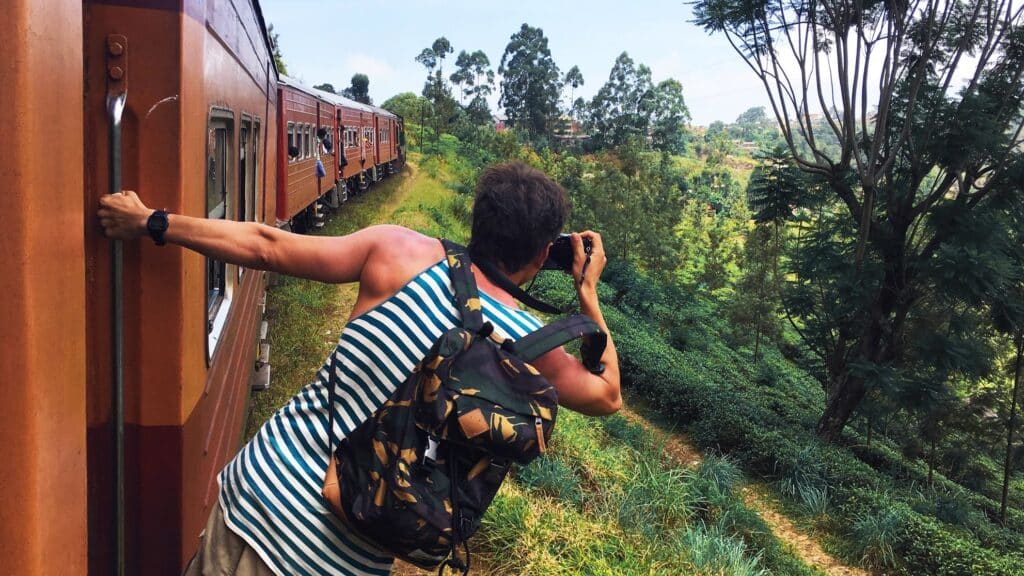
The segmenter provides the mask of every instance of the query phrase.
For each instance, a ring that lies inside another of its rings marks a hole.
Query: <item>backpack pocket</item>
[[[457,426],[449,427],[449,440],[481,449],[499,458],[507,458],[522,464],[528,463],[546,451],[547,441],[555,423],[550,419],[545,419],[538,415],[512,410],[505,406],[499,406],[489,399],[479,396],[462,394],[455,399],[455,419]]]

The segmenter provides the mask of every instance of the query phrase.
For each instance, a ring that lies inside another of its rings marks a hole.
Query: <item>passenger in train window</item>
[[[359,282],[358,296],[337,344],[312,381],[271,417],[220,474],[219,505],[212,510],[202,543],[186,574],[286,575],[291,574],[387,575],[393,558],[372,543],[349,531],[327,508],[320,492],[329,459],[328,448],[374,413],[421,360],[440,335],[455,324],[457,317],[443,246],[437,240],[396,225],[375,225],[341,237],[295,235],[260,223],[204,219],[148,209],[135,192],[127,191],[101,198],[98,217],[107,237],[131,241],[148,234],[159,243],[176,244],[224,262],[330,283]],[[493,261],[518,286],[530,281],[544,265],[552,240],[560,234],[568,212],[568,199],[561,187],[537,170],[518,162],[491,167],[483,173],[477,186],[469,248],[472,259]],[[557,389],[561,405],[586,414],[601,415],[616,412],[621,405],[618,360],[610,332],[601,374],[593,374],[561,347],[538,358],[533,364]],[[572,234],[573,273],[581,311],[608,332],[598,301],[597,281],[607,262],[599,233],[589,231]],[[520,308],[513,296],[473,266],[484,316],[502,336],[518,339],[542,326],[540,319]],[[334,370],[334,404],[329,406],[328,369]],[[591,241],[590,263],[584,275],[584,238]]]

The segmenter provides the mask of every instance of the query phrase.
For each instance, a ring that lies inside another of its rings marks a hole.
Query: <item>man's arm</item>
[[[596,416],[614,414],[621,406],[620,379],[618,359],[614,341],[600,309],[597,293],[597,281],[607,262],[600,235],[594,232],[589,231],[573,235],[572,239],[575,255],[573,274],[580,302],[581,312],[593,320],[608,336],[605,350],[601,360],[605,368],[601,375],[592,374],[575,358],[560,348],[543,355],[534,362],[535,367],[557,388],[561,405],[584,414]],[[584,272],[583,266],[586,259],[581,238],[590,238],[592,245],[590,263]]]
[[[171,213],[164,237],[167,242],[177,244],[218,260],[255,269],[267,270],[297,277],[333,283],[358,282],[362,270],[371,253],[388,234],[388,226],[370,227],[343,237],[308,236],[289,233],[260,223],[198,218]],[[154,211],[144,205],[134,192],[128,191],[119,194],[106,195],[100,199],[99,217],[106,236],[117,239],[133,239],[147,234],[146,221]]]

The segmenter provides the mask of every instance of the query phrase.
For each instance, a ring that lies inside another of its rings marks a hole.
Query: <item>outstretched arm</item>
[[[575,358],[561,348],[552,351],[535,360],[534,365],[558,389],[560,405],[588,415],[607,415],[615,413],[621,406],[620,379],[618,359],[614,341],[601,311],[597,294],[597,281],[607,262],[600,234],[590,231],[573,235],[572,239],[575,255],[573,274],[582,313],[592,319],[607,335],[607,345],[601,360],[606,368],[601,375],[592,374]],[[590,264],[583,271],[583,264],[586,259],[582,238],[590,238],[592,245]]]
[[[260,223],[198,218],[171,213],[165,237],[166,242],[177,244],[218,260],[251,268],[271,271],[297,277],[332,283],[357,282],[368,257],[385,234],[386,227],[371,227],[343,237],[324,237],[293,234]],[[154,210],[147,207],[133,191],[101,197],[98,215],[105,234],[111,238],[127,240],[147,235],[146,221]]]

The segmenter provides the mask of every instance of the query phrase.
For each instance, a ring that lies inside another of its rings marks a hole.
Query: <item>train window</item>
[[[216,112],[209,125],[207,147],[208,151],[207,168],[207,217],[213,219],[230,219],[235,209],[234,204],[235,175],[230,167],[232,163],[232,140],[233,132],[229,120],[220,118]],[[223,261],[206,258],[206,282],[207,304],[206,309],[207,331],[207,360],[212,359],[220,336],[225,324],[231,301],[231,294],[234,282],[229,273],[229,268]]]
[[[238,154],[238,196],[237,219],[244,221],[250,221],[252,217],[253,200],[251,196],[253,185],[252,173],[250,167],[250,159],[249,149],[251,129],[251,120],[243,115],[239,131]],[[244,275],[244,268],[238,265],[236,274],[240,285]]]
[[[252,189],[251,216],[250,220],[263,222],[263,211],[261,203],[259,172],[260,155],[261,151],[260,143],[261,137],[261,124],[258,119],[254,124],[253,137],[251,169],[252,176]]]
[[[295,126],[293,122],[287,122],[287,144],[288,150],[296,146],[295,131]],[[295,161],[290,155],[288,158],[288,162]],[[286,152],[287,155],[287,149]]]
[[[314,144],[312,134],[312,129],[311,125],[307,124],[305,128],[305,138],[306,154],[306,158],[311,158],[314,154]]]

